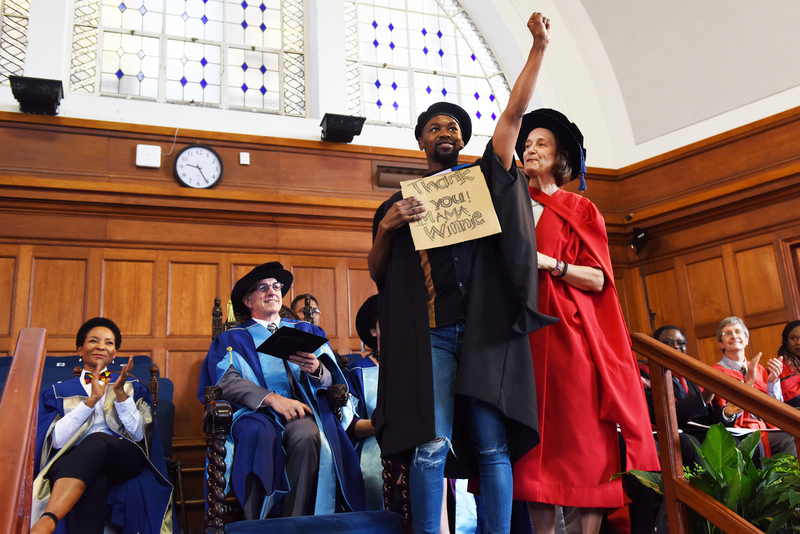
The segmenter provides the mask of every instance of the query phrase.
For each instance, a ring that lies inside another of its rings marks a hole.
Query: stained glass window
[[[24,75],[23,70],[27,45],[27,37],[28,17],[30,6],[30,0],[0,0],[0,83],[7,83],[9,75]]]
[[[510,96],[509,86],[489,47],[457,0],[344,0],[345,26],[346,70],[348,107],[351,114],[365,116],[368,120],[411,125],[418,114],[434,102],[445,101],[459,104],[471,114],[474,133],[489,135],[493,134],[495,123]]]
[[[187,102],[221,107],[254,109],[299,116],[306,115],[304,16],[302,0],[76,0],[70,85],[71,90],[138,97],[167,102]]]

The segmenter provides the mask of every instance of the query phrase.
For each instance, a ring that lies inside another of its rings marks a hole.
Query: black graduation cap
[[[295,328],[283,326],[278,329],[257,348],[258,352],[283,359],[285,359],[299,351],[313,353],[329,340],[327,338]]]

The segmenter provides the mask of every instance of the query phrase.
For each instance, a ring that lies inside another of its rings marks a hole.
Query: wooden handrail
[[[45,358],[46,330],[41,328],[26,328],[21,330],[0,403],[0,419],[3,423],[0,433],[0,476],[4,482],[0,486],[0,532],[16,533],[28,533],[30,526],[31,494],[33,474],[39,390]]]
[[[800,450],[800,411],[761,392],[644,334],[638,333],[632,335],[634,350],[648,359],[664,485],[664,494],[670,533],[689,534],[687,505],[726,532],[757,533],[763,532],[705,493],[690,485],[683,475],[683,464],[681,456],[671,372],[674,371],[725,399],[794,435]]]

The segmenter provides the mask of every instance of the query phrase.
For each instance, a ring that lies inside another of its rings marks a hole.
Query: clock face
[[[215,186],[221,179],[223,172],[223,162],[219,155],[211,148],[205,145],[195,144],[184,147],[177,155],[174,162],[174,176],[183,186],[194,188],[210,188]]]

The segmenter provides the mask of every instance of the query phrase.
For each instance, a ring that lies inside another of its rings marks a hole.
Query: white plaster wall
[[[592,23],[579,0],[460,0],[488,42],[512,86],[527,56],[531,39],[524,22],[537,9],[552,19],[552,39],[531,108],[552,107],[564,112],[581,128],[586,140],[588,166],[620,168],[794,107],[800,102],[800,88],[786,91],[646,142],[635,144],[625,105],[612,66]],[[306,60],[308,89],[307,118],[287,117],[258,112],[226,111],[194,105],[155,103],[120,97],[102,97],[69,91],[69,70],[73,0],[35,0],[31,6],[25,76],[62,79],[66,92],[60,111],[60,116],[169,127],[315,140],[320,138],[320,120],[325,112],[346,113],[344,62],[344,37],[339,21],[343,20],[343,0],[306,0],[306,23],[309,28]],[[367,124],[353,144],[419,150],[410,128]],[[0,111],[18,111],[18,104],[13,98],[9,86],[0,86]],[[480,155],[488,138],[476,137],[465,150],[467,154]]]

